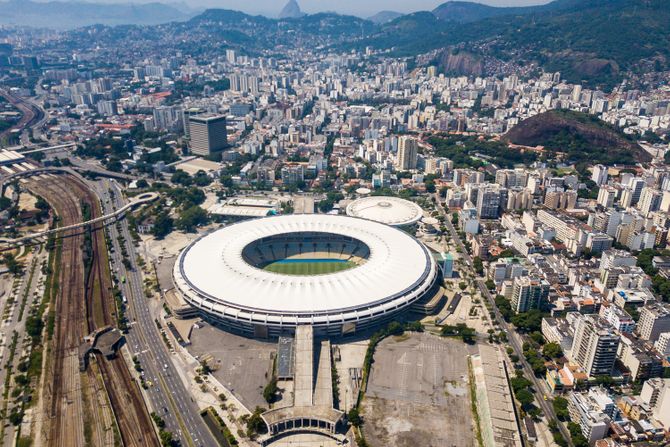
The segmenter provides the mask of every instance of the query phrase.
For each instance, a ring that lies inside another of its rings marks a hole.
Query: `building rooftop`
[[[415,203],[407,200],[395,197],[379,196],[370,196],[353,201],[347,206],[346,211],[347,215],[370,220],[394,226],[401,226],[413,224],[419,221],[423,216],[423,211],[421,207]]]

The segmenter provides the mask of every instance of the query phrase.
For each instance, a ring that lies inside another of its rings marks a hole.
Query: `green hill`
[[[633,140],[616,128],[589,114],[562,110],[552,110],[524,120],[505,134],[503,140],[515,144],[530,146],[542,146],[551,151],[565,153],[566,161],[578,163],[633,164],[637,162],[646,162],[651,160],[650,155],[646,152]]]
[[[525,64],[535,62],[549,71],[560,71],[567,80],[575,82],[583,81],[594,86],[609,88],[622,79],[624,72],[666,69],[670,66],[670,0],[558,0],[542,8],[495,8],[505,10],[496,16],[459,23],[455,21],[433,20],[421,13],[404,16],[383,26],[360,45],[371,45],[386,48],[393,47],[398,55],[412,55],[436,49],[460,46],[480,52],[482,56]]]

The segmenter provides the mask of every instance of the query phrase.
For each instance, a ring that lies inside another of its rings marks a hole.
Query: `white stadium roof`
[[[389,225],[396,226],[400,226],[413,224],[419,221],[423,215],[423,211],[421,207],[415,203],[401,198],[385,196],[369,196],[354,201],[349,204],[346,209],[347,215],[375,221]]]
[[[243,318],[256,321],[274,315],[297,316],[333,315],[342,317],[366,308],[364,314],[370,317],[380,312],[401,307],[417,300],[435,279],[435,267],[426,248],[407,233],[392,227],[367,220],[341,216],[319,215],[288,215],[256,219],[237,223],[215,231],[196,240],[181,253],[174,267],[175,284],[192,304],[228,318],[239,319],[241,314],[251,315]],[[246,262],[242,255],[243,249],[248,245],[262,238],[297,232],[322,232],[352,237],[367,245],[370,253],[366,261],[359,266],[334,273],[310,276],[285,275],[262,270]]]

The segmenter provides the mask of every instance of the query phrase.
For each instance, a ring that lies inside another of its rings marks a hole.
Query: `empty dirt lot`
[[[191,336],[192,345],[188,348],[191,353],[201,358],[209,354],[214,358],[210,364],[215,370],[213,374],[221,384],[229,389],[251,412],[256,406],[267,407],[267,403],[263,400],[262,391],[269,381],[272,373],[273,357],[276,352],[276,343],[246,338],[229,333],[201,321],[201,328],[193,330]]]
[[[464,447],[476,445],[470,401],[468,379],[467,356],[477,351],[476,347],[468,346],[459,340],[443,339],[426,333],[414,334],[388,338],[381,342],[376,351],[366,395],[363,403],[364,433],[369,444],[374,447],[392,446],[397,447],[446,447],[453,446]]]

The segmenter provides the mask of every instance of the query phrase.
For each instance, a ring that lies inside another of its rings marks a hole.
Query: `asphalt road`
[[[131,326],[126,337],[131,352],[137,356],[144,371],[144,378],[153,384],[146,389],[155,411],[166,421],[166,427],[183,446],[218,446],[199,414],[198,408],[182,381],[170,357],[170,353],[149,310],[148,300],[144,294],[142,277],[137,262],[137,256],[126,220],[121,220],[121,235],[125,240],[126,249],[133,268],[127,271],[123,265],[117,230],[115,224],[109,227],[115,250],[110,255],[118,278],[126,277],[126,282],[119,285],[128,303],[127,316]],[[121,192],[115,182],[104,180],[95,185],[106,213],[126,205]],[[110,187],[115,191],[113,199],[108,192]]]
[[[542,382],[535,375],[530,365],[525,359],[523,354],[522,345],[517,338],[515,329],[505,321],[495,303],[494,298],[486,286],[484,279],[476,279],[477,285],[481,293],[489,302],[494,312],[497,323],[508,336],[509,343],[520,360],[524,372],[527,378],[531,380],[536,391],[540,393],[544,394],[545,388]],[[451,221],[451,217],[445,210],[440,200],[439,196],[435,195],[437,207],[441,214],[445,215],[445,223],[450,232],[452,238],[458,246],[465,261],[475,277],[478,276],[474,270],[472,257],[470,256]],[[542,410],[547,420],[553,419],[558,422],[558,427],[570,447],[574,447],[570,434],[565,425],[559,422],[553,409],[552,404],[536,394],[536,401]]]

